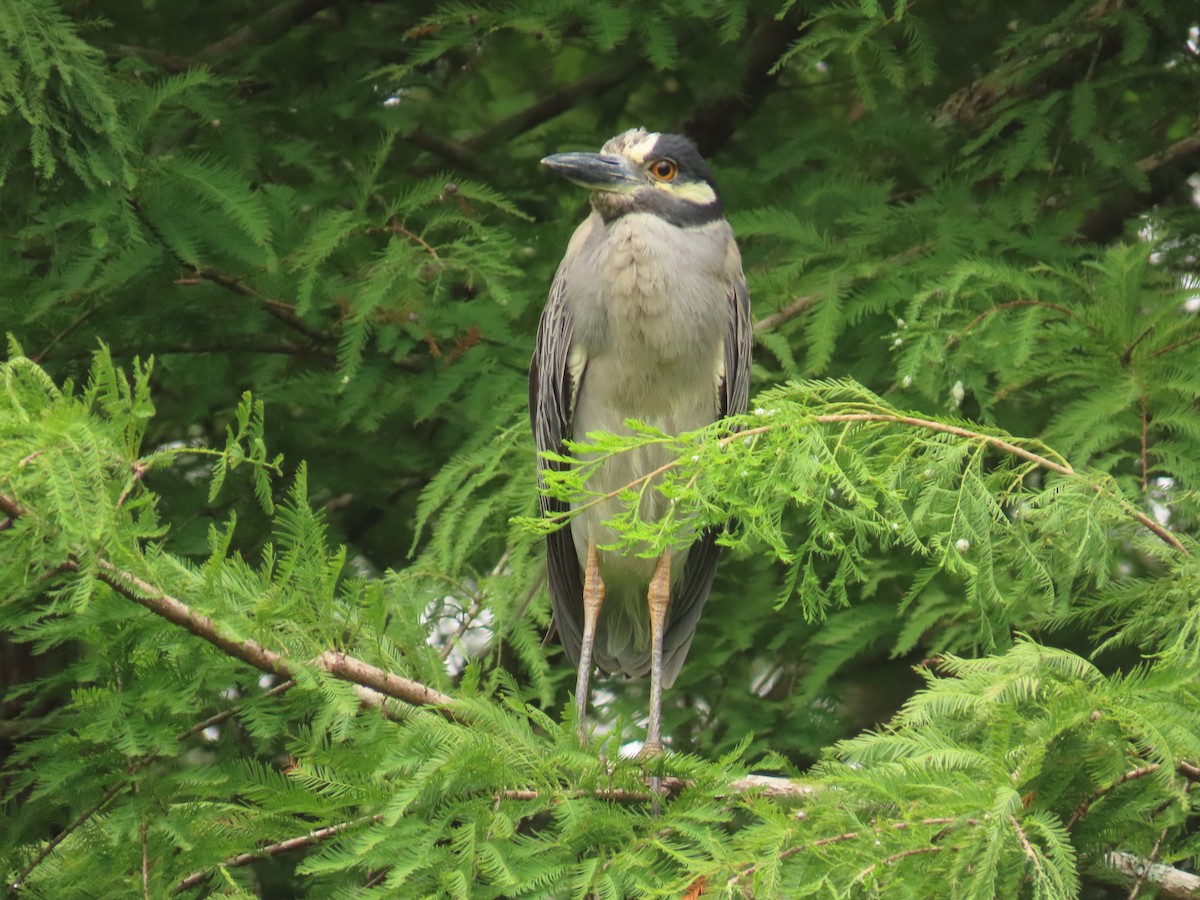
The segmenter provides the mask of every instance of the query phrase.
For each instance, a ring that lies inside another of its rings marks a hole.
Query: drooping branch
[[[1005,439],[952,424],[894,413],[861,412],[817,415],[810,418],[816,424],[849,424],[857,422],[904,425],[948,434],[983,443],[1038,466],[1068,477],[1078,477],[1080,473],[1064,462],[1059,462],[1024,448]],[[566,521],[580,512],[605,501],[619,496],[626,491],[640,487],[682,464],[682,459],[675,459],[616,489],[590,498],[587,502],[577,504],[569,511],[551,519]],[[1133,507],[1118,495],[1097,484],[1091,487],[1099,494],[1110,493],[1124,512],[1177,551],[1188,555],[1188,550],[1176,536],[1149,516]],[[717,443],[723,447],[734,441],[774,431],[778,426],[767,425],[744,430],[720,439]]]

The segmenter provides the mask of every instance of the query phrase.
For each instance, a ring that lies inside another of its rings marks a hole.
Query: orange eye
[[[650,168],[651,174],[656,178],[662,181],[672,181],[676,176],[678,171],[677,164],[672,160],[663,158],[653,162]]]

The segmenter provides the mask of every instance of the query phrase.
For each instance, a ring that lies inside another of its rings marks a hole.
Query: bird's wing
[[[739,415],[746,412],[748,405],[753,336],[750,312],[750,300],[744,274],[741,270],[739,261],[738,269],[732,278],[729,297],[732,310],[730,326],[726,333],[724,343],[724,371],[718,387],[721,417]]]
[[[564,264],[558,270],[540,321],[529,375],[529,399],[531,423],[539,456],[538,462],[539,478],[542,470],[566,468],[564,463],[543,459],[540,454],[545,451],[564,454],[563,441],[571,435],[575,401],[587,362],[578,349],[572,359],[572,321],[564,297],[565,289]],[[566,526],[547,535],[547,571],[553,618],[565,651],[573,665],[578,666],[583,630],[582,575],[570,528]],[[562,514],[570,510],[567,502],[543,495],[539,498],[543,517]]]
[[[664,688],[672,685],[685,660],[716,571],[720,550],[716,542],[720,529],[710,528],[705,530],[690,548],[682,577],[668,608],[668,622],[664,640]],[[747,411],[753,336],[750,315],[750,298],[736,247],[731,255],[729,292],[730,318],[724,341],[722,370],[718,374],[716,386],[720,417],[739,415]]]

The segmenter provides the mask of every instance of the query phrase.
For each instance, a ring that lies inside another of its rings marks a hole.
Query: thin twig
[[[578,81],[555,91],[516,113],[489,126],[464,141],[464,146],[470,150],[488,149],[527,131],[567,111],[577,108],[582,100],[600,95],[627,78],[633,68],[626,63],[621,65],[589,74]]]
[[[440,257],[435,248],[419,235],[411,231],[399,223],[399,220],[393,219],[384,230],[404,237],[418,244],[436,261],[440,261]]]
[[[1079,322],[1091,331],[1096,332],[1095,326],[1083,321],[1069,308],[1050,302],[1032,299],[1023,299],[1003,303],[990,307],[977,315],[973,320],[946,340],[946,347],[958,341],[985,319],[994,313],[1014,308],[1033,306],[1049,309],[1060,313]]]
[[[1056,462],[1019,446],[1001,438],[949,424],[920,418],[895,414],[865,413],[848,413],[813,417],[816,421],[823,424],[860,421],[903,424],[984,442],[1013,455],[1063,475],[1072,476],[1078,474],[1069,465]]]
[[[1015,831],[1027,857],[1039,873],[1043,873],[1043,866],[1036,852],[1015,816],[1009,815],[1009,820]]]
[[[857,839],[870,834],[882,834],[885,830],[896,831],[904,831],[916,826],[941,826],[942,830],[934,839],[941,835],[950,827],[962,825],[977,827],[981,820],[974,818],[931,817],[915,822],[903,821],[889,823],[885,826],[878,826],[867,831],[858,831],[848,832],[796,845],[781,852],[778,858],[783,860],[804,850]],[[730,879],[729,886],[734,887],[757,871],[759,864],[753,864],[741,870]],[[874,865],[884,864],[904,856],[914,855],[918,852],[930,852],[929,848],[921,848],[917,851],[904,851]],[[863,878],[875,865],[858,876]]]
[[[333,342],[333,336],[307,324],[296,314],[292,305],[267,297],[235,278],[211,269],[200,269],[196,271],[200,277],[240,295],[259,301],[265,311],[292,329],[321,344]]]
[[[238,713],[238,706],[233,706],[198,723],[176,736],[177,742],[183,742],[198,734],[227,720]],[[295,686],[296,682],[290,679],[280,683],[261,695],[265,698],[272,698],[280,695]]]
[[[46,845],[17,876],[9,887],[9,894],[16,893],[30,873],[39,866],[64,839],[80,828],[95,815],[104,809],[125,785],[123,781],[109,787],[98,801],[78,816]],[[183,742],[207,728],[225,721],[237,712],[237,707],[232,707],[194,725],[176,736],[177,742]],[[150,752],[128,766],[128,775],[135,775],[160,758],[158,752]],[[263,693],[263,697],[275,697],[296,685],[294,681],[288,680]],[[143,867],[147,864],[144,856]],[[143,842],[143,852],[147,848]]]
[[[1148,354],[1147,358],[1152,359],[1194,343],[1200,340],[1200,333],[1188,336],[1188,337]]]
[[[141,870],[144,900],[151,900],[151,896],[149,886],[149,874],[150,870],[147,833],[147,818],[145,813],[143,813],[139,825],[139,836],[141,847]]]
[[[767,331],[771,330],[803,313],[821,300],[823,295],[819,294],[808,294],[800,297],[781,309],[754,322],[752,328],[753,332]]]
[[[440,650],[438,655],[440,661],[445,662],[471,626],[476,618],[485,606],[486,598],[481,591],[475,593],[470,607],[464,613],[454,634],[450,636]],[[513,547],[509,544],[487,576],[490,580],[501,574],[511,557]]]
[[[773,329],[808,310],[822,300],[827,294],[814,293],[799,297],[781,309],[754,322],[751,329],[755,332],[765,331]],[[890,268],[894,265],[920,255],[930,248],[930,244],[924,243],[907,249],[883,260],[872,272]],[[869,274],[852,278],[849,283],[851,285],[870,277]]]
[[[458,168],[477,172],[486,171],[486,166],[482,158],[463,145],[445,138],[418,125],[403,136],[404,140],[427,152],[440,157]]]
[[[1151,852],[1141,867],[1136,881],[1128,896],[1127,900],[1136,900],[1137,897],[1152,867],[1156,862],[1163,842],[1168,832],[1169,828],[1164,828],[1152,848]]]
[[[728,797],[749,793],[754,793],[767,798],[786,800],[810,800],[820,789],[814,785],[782,777],[751,774],[732,781],[714,797]],[[655,795],[651,792],[614,788],[599,788],[592,790],[578,790],[552,794],[552,798],[556,801],[560,799],[588,797],[620,803],[643,803],[652,801]],[[667,776],[660,778],[660,797],[674,798],[693,785],[690,780]],[[542,794],[536,790],[514,789],[495,792],[494,800],[532,801],[540,798]]]
[[[861,881],[871,874],[877,868],[890,865],[904,858],[918,855],[943,851],[948,848],[942,845],[931,845],[923,847],[912,848],[895,853],[869,866],[858,874],[855,878],[855,882]]]
[[[329,839],[361,825],[377,823],[383,820],[383,814],[376,814],[358,819],[316,829],[305,834],[276,842],[253,851],[241,853],[227,858],[215,866],[193,872],[180,881],[171,889],[171,893],[177,893],[199,885],[212,875],[216,868],[230,868],[244,866],[255,861],[313,845]]]
[[[332,0],[286,0],[268,9],[250,23],[239,28],[222,38],[204,47],[191,56],[168,53],[157,49],[119,43],[115,49],[127,54],[138,56],[170,72],[181,72],[206,62],[229,56],[255,40],[272,39],[310,18],[331,4]]]
[[[124,505],[136,485],[144,476],[149,471],[149,467],[140,461],[135,461],[131,466],[132,474],[130,482],[121,493],[116,503],[116,508],[119,509]]]
[[[1144,389],[1140,395],[1140,410],[1141,432],[1140,452],[1141,474],[1141,490],[1144,495],[1148,487],[1148,426],[1147,397]]]
[[[1086,816],[1093,804],[1119,786],[1126,783],[1153,773],[1160,769],[1160,763],[1151,763],[1125,773],[1110,784],[1097,790],[1090,798],[1086,799],[1077,805],[1065,827],[1068,831],[1082,818]]]
[[[77,329],[97,311],[98,307],[93,306],[80,314],[67,326],[52,337],[42,349],[30,357],[33,362],[40,363],[49,352],[64,338]]]
[[[126,786],[125,782],[119,782],[110,786],[98,800],[80,814],[46,843],[20,871],[7,888],[8,895],[16,895],[23,887],[24,881],[57,847],[61,843],[101,810]]]

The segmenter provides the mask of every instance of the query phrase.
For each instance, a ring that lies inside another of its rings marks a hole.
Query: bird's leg
[[[668,548],[659,558],[648,590],[651,636],[651,676],[649,720],[647,738],[642,751],[644,757],[651,758],[663,755],[663,746],[661,737],[663,642],[667,611],[670,599],[671,552]],[[653,797],[653,812],[657,815],[660,783],[658,775],[653,775],[650,780],[650,786]]]
[[[588,544],[583,595],[584,615],[584,624],[575,695],[577,712],[578,734],[581,745],[586,743],[586,716],[589,697],[589,682],[593,666],[592,661],[596,624],[605,596],[605,586],[599,571],[598,556],[593,538],[589,537]]]

